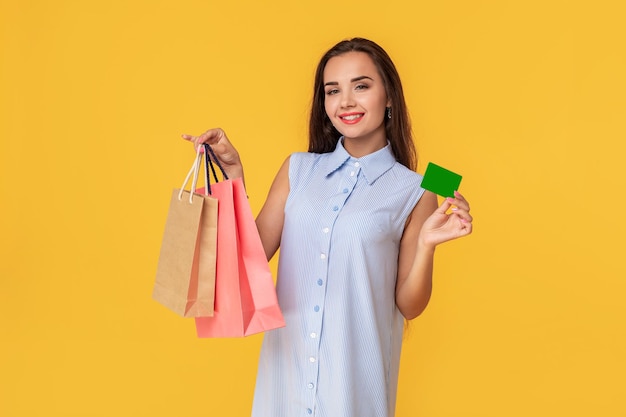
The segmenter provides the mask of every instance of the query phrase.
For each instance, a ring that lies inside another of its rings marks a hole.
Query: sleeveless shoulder
[[[312,174],[318,170],[321,162],[326,154],[319,154],[307,152],[297,152],[290,155],[289,173],[290,189],[293,190],[297,190],[301,186],[311,179]]]
[[[318,163],[325,154],[321,154],[306,152],[295,152],[290,155],[290,166],[299,168],[297,169],[309,167]]]

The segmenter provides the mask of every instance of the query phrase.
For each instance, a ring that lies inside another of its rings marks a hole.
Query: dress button
[[[332,210],[334,211],[338,211],[339,209],[339,207],[338,206],[334,206]]]
[[[309,383],[307,386],[307,388],[312,389],[314,388],[314,384],[313,383]]]
[[[329,233],[330,229],[327,227],[326,227],[322,229],[324,233]]]
[[[321,286],[323,285],[323,281],[322,279],[318,279],[317,283],[319,285],[317,286]]]
[[[344,188],[343,191],[343,193],[347,193],[350,191],[346,188]]]
[[[360,165],[360,163],[359,162],[355,162],[354,165],[355,167],[359,167]]]
[[[353,170],[351,173],[350,171],[350,175],[352,178],[355,174],[355,173]]]
[[[320,310],[319,304],[318,306],[317,304],[314,308],[315,313],[316,312],[319,312]]]
[[[312,409],[308,408],[307,410],[307,414],[311,415],[312,413]]]
[[[324,253],[320,254],[320,259],[326,259],[326,254],[322,254]]]
[[[309,360],[312,364],[313,363],[316,361],[316,358],[314,357],[310,357]]]
[[[318,336],[317,335],[315,332],[312,332],[310,335],[311,338],[314,339]]]

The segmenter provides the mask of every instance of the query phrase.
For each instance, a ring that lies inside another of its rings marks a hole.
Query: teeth
[[[353,121],[351,120],[356,120],[356,119],[361,117],[361,115],[351,115],[343,117],[343,119]]]

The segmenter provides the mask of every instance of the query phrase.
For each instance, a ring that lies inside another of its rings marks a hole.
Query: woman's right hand
[[[220,127],[214,129],[210,129],[198,136],[195,136],[186,134],[182,135],[183,138],[193,143],[195,151],[200,146],[205,143],[210,145],[229,178],[243,178],[243,167],[238,152],[230,142],[225,133]]]

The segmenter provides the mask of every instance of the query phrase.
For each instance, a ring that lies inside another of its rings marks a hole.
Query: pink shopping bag
[[[195,317],[197,336],[203,338],[216,337],[241,337],[286,326],[278,303],[274,283],[262,244],[246,194],[242,180],[238,178],[233,180],[227,179],[211,185],[211,195],[218,200],[217,249],[215,296],[214,315],[210,317]],[[196,193],[203,194],[204,189],[198,189]]]

